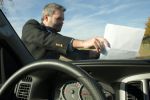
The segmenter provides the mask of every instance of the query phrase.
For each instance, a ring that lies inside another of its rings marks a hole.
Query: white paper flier
[[[103,59],[124,59],[135,58],[138,53],[144,34],[145,30],[143,29],[136,28],[124,26],[119,25],[107,24],[105,28],[104,38],[105,38],[109,41],[111,48],[106,47],[105,55],[104,52],[101,54],[100,58]]]

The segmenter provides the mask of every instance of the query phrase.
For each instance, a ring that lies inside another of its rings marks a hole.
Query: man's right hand
[[[99,54],[105,47],[105,45],[109,47],[110,47],[110,46],[109,42],[105,39],[101,37],[94,37],[96,38],[92,38],[87,40],[75,40],[77,39],[73,40],[72,46],[75,48],[82,48],[87,49],[92,48],[96,49],[96,50]]]
[[[94,47],[95,48],[97,52],[101,52],[105,47],[105,45],[109,47],[110,47],[110,46],[109,42],[105,39],[101,37],[96,37],[91,39],[85,40],[83,42],[84,48],[93,48]]]

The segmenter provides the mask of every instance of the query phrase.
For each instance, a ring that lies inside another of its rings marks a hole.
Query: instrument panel
[[[68,81],[70,82],[66,82],[65,84],[59,86],[56,90],[55,96],[55,100],[94,100],[90,93],[89,92],[83,84],[77,81]],[[108,100],[113,100],[113,96],[111,92],[107,91],[104,89],[103,90],[105,95],[107,99]]]

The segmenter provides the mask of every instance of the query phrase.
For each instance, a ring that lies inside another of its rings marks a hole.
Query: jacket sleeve
[[[59,52],[59,53],[66,54],[67,52],[68,46],[72,39],[72,38],[61,35],[58,33],[48,32],[44,29],[43,28],[40,23],[39,23],[35,20],[31,19],[33,20],[29,20],[24,26],[22,32],[22,39],[24,42],[28,42],[29,44],[31,43],[37,46],[38,47],[42,47],[46,49],[47,50],[55,50]]]
[[[101,54],[98,54],[92,57],[90,57],[89,52],[91,51],[87,50],[81,50],[75,49],[72,51],[68,52],[68,55],[66,56],[64,56],[72,60],[81,60],[94,59],[98,59],[100,55]]]

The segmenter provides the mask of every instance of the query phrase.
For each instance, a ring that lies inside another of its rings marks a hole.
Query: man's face
[[[55,11],[52,15],[48,17],[48,26],[49,26],[53,28],[58,32],[60,32],[63,25],[64,17],[64,12],[60,10],[55,10]]]

